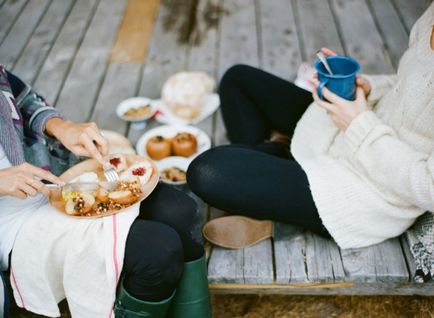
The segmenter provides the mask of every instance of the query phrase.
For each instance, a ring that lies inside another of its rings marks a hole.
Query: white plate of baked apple
[[[193,126],[171,125],[164,125],[151,129],[141,136],[136,145],[136,150],[139,155],[145,156],[157,161],[173,156],[184,157],[191,160],[201,153],[211,148],[211,141],[208,135],[203,131]]]

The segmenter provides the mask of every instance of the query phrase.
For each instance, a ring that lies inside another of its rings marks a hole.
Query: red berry
[[[109,160],[110,164],[117,168],[121,162],[121,159],[116,157],[114,158],[113,158]]]
[[[145,174],[146,170],[145,168],[141,167],[134,169],[132,172],[133,175],[138,176],[143,176]]]

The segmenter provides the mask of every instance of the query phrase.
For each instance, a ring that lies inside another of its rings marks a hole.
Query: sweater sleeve
[[[25,127],[26,132],[30,133],[31,135],[44,138],[48,138],[45,132],[45,126],[47,121],[52,118],[64,118],[63,115],[54,108],[48,105],[43,98],[32,90],[30,90],[26,96],[19,102],[19,106],[24,119]]]
[[[395,130],[391,127],[386,125],[371,111],[365,111],[355,118],[345,132],[345,141],[347,154],[354,163],[359,167],[365,171],[369,178],[383,187],[405,199],[407,201],[425,210],[434,211],[434,153],[428,154],[419,152],[406,143],[399,139]],[[434,103],[430,106],[434,108]]]
[[[368,102],[371,104],[375,104],[394,86],[397,80],[397,74],[391,75],[369,75],[363,74],[362,77],[366,79],[370,83],[371,87],[370,93],[368,97]]]
[[[45,129],[46,122],[50,119],[55,117],[64,118],[61,114],[47,103],[42,97],[34,91],[32,89],[29,85],[25,83],[19,78],[13,74],[7,71],[8,79],[17,105],[23,117],[24,127],[25,133],[33,137],[46,138]]]

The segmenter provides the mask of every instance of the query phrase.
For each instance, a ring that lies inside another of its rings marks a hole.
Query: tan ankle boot
[[[234,249],[248,247],[273,236],[273,225],[272,221],[265,220],[265,221],[254,219],[242,216],[227,216],[214,219],[205,224],[203,231],[204,236],[207,240],[215,245],[227,248],[231,248]]]

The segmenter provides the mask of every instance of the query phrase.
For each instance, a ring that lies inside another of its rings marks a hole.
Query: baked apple
[[[99,186],[96,192],[95,193],[95,197],[98,202],[107,203],[109,200],[109,191],[103,187]]]
[[[71,215],[80,215],[86,213],[88,213],[92,208],[95,202],[95,200],[94,196],[88,193],[84,192],[81,192],[76,194],[76,196],[67,200],[65,207],[66,212]]]
[[[133,193],[131,191],[127,190],[121,190],[119,191],[114,191],[109,193],[109,198],[112,202],[121,204],[126,205],[132,204],[133,203],[137,200],[137,196],[133,195]]]
[[[178,133],[172,140],[172,148],[174,155],[179,156],[188,157],[196,153],[197,149],[197,141],[195,136],[190,133],[185,132],[183,133]]]
[[[171,155],[171,144],[170,140],[165,138],[161,136],[155,136],[151,138],[147,142],[146,146],[146,150],[148,154],[151,158],[155,160],[159,160],[169,156]]]

